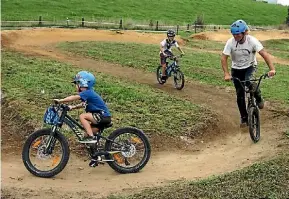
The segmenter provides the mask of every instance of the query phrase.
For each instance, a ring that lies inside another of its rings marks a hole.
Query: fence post
[[[84,27],[84,17],[82,17],[82,27]]]
[[[177,25],[177,29],[176,33],[178,36],[179,26],[180,25]]]
[[[189,24],[187,24],[187,30],[189,30]]]
[[[42,16],[39,16],[39,26],[42,26]]]
[[[197,32],[196,29],[197,23],[195,21],[194,25],[195,33]]]
[[[119,29],[122,29],[123,27],[123,22],[121,18],[120,21]]]
[[[158,31],[158,20],[156,23],[156,31]]]
[[[66,22],[67,22],[67,26],[69,26],[69,21],[68,16]]]

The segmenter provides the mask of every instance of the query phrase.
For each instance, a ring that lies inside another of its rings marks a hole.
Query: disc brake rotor
[[[125,150],[127,151],[123,151],[121,152],[124,157],[128,158],[129,156],[129,158],[134,156],[136,153],[136,147],[132,144],[128,147],[130,148]]]
[[[50,158],[50,155],[44,153],[44,152],[46,148],[43,144],[42,146],[39,146],[37,152],[37,157],[42,160],[46,160]]]

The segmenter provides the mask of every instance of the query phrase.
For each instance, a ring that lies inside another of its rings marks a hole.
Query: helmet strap
[[[242,39],[238,42],[241,44],[245,42],[245,33],[242,33],[243,35]]]
[[[237,41],[236,47],[236,49],[239,43],[242,44],[245,42],[245,33],[241,33],[243,34],[243,36],[240,41]]]
[[[78,90],[78,92],[81,92],[80,86],[77,84]]]

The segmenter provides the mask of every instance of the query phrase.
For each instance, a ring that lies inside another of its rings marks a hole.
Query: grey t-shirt
[[[256,55],[256,51],[257,53],[263,49],[263,45],[254,37],[250,35],[246,35],[245,41],[242,45],[239,42],[237,46],[237,42],[233,37],[228,40],[224,48],[223,53],[224,54],[230,56],[231,56],[232,62],[232,68],[237,69],[244,69],[249,67],[253,65],[257,65]]]

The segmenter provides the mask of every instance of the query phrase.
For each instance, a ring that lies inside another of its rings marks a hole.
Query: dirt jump
[[[207,137],[195,140],[191,143],[183,143],[190,145],[190,150],[184,151],[176,150],[172,152],[152,150],[152,157],[148,164],[141,172],[133,174],[119,174],[115,172],[107,165],[90,168],[87,162],[73,154],[64,170],[54,178],[48,179],[39,178],[30,174],[23,165],[21,157],[21,144],[11,141],[10,134],[11,128],[2,128],[2,192],[8,198],[97,198],[114,193],[130,193],[142,190],[147,187],[161,186],[173,181],[186,179],[193,180],[236,170],[252,164],[258,161],[271,158],[281,151],[285,145],[284,132],[289,126],[289,119],[281,116],[276,118],[273,112],[266,108],[261,111],[261,140],[255,145],[251,140],[247,129],[244,131],[239,128],[239,117],[234,93],[195,82],[189,82],[181,92],[174,89],[169,85],[160,86],[156,83],[155,74],[131,68],[122,67],[118,65],[77,56],[61,52],[53,46],[59,42],[68,41],[100,41],[133,42],[157,44],[163,39],[163,35],[159,34],[141,33],[130,31],[117,32],[108,30],[52,29],[34,29],[2,31],[2,47],[20,52],[29,55],[66,62],[82,68],[92,68],[96,71],[112,75],[116,77],[128,79],[132,82],[136,82],[148,85],[156,89],[161,89],[173,96],[177,96],[197,104],[205,105],[215,111],[218,116],[218,127],[215,132],[211,129]],[[227,33],[221,32],[213,32],[211,33],[204,33],[208,39],[223,41],[228,37]],[[289,34],[275,30],[271,37],[266,32],[266,39],[289,38]],[[18,145],[18,150],[11,151],[11,144]]]

